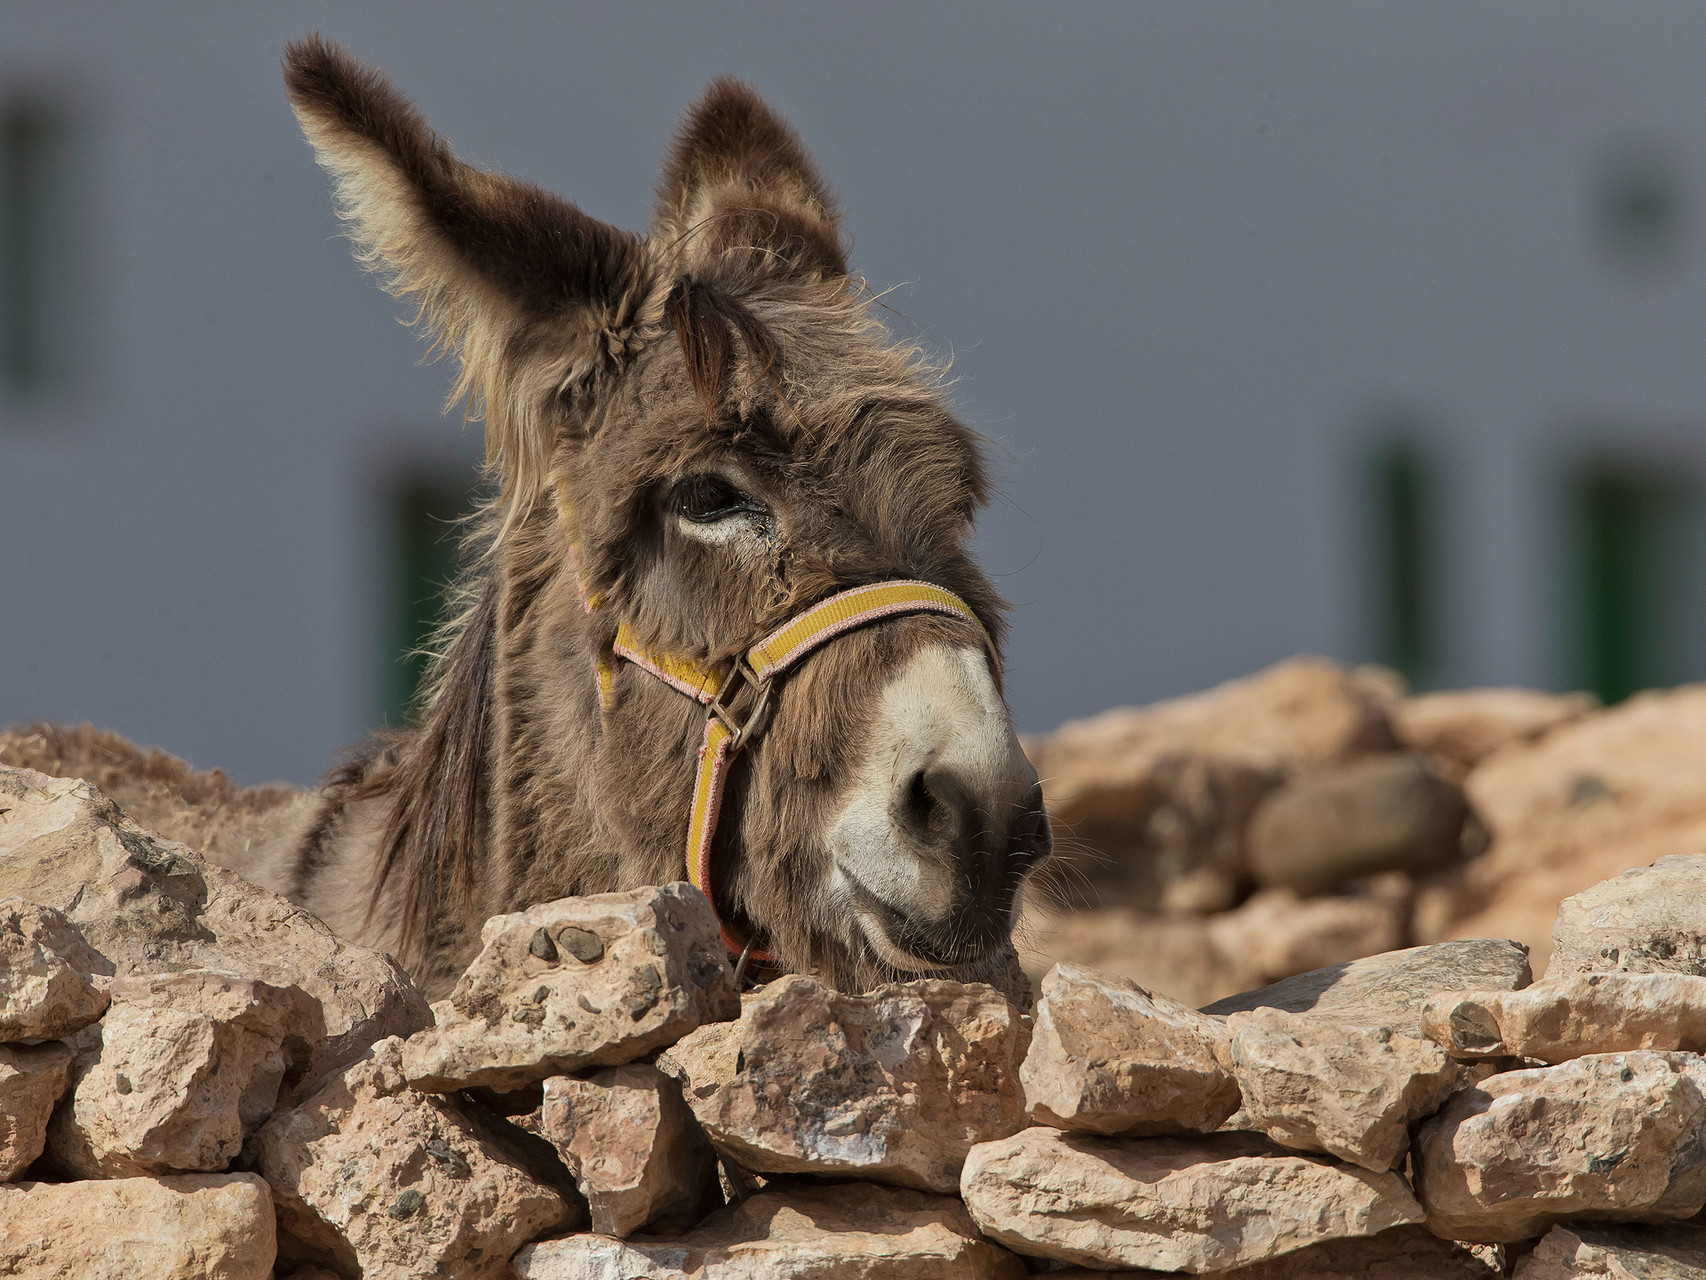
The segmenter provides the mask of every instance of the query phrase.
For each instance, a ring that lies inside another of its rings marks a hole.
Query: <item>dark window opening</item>
[[[66,309],[76,291],[76,271],[67,241],[74,225],[72,155],[74,132],[69,116],[51,101],[19,95],[0,105],[0,376],[14,395],[28,396],[67,376],[72,360],[66,328]]]
[[[475,494],[466,476],[410,472],[394,487],[391,502],[392,592],[388,646],[387,683],[382,702],[387,725],[405,725],[412,718],[428,663],[427,652],[440,625],[447,619],[448,589],[459,571],[463,520],[474,508]]]
[[[1658,470],[1601,462],[1582,467],[1574,483],[1573,501],[1576,515],[1577,675],[1581,683],[1610,705],[1640,690],[1686,678],[1673,660],[1687,630],[1686,609],[1689,526],[1695,494],[1688,478]]]
[[[1422,451],[1410,440],[1392,440],[1374,449],[1368,460],[1368,482],[1371,499],[1370,557],[1373,569],[1373,632],[1377,660],[1400,671],[1414,687],[1427,683],[1435,662],[1435,584],[1432,476]]]
[[[1596,164],[1590,188],[1590,225],[1601,259],[1633,278],[1650,280],[1669,275],[1682,263],[1686,247],[1689,213],[1677,150],[1660,137],[1627,137],[1606,148]]]

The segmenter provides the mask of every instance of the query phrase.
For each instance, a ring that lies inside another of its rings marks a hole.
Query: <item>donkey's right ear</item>
[[[529,504],[544,485],[554,429],[554,407],[564,392],[588,381],[631,348],[637,312],[647,290],[645,258],[636,237],[584,214],[575,205],[536,186],[462,163],[385,77],[318,35],[290,44],[284,58],[286,88],[293,108],[322,166],[333,176],[339,213],[349,224],[360,262],[383,273],[391,292],[418,300],[420,320],[463,364],[452,401],[468,396],[472,412],[485,414],[488,460],[499,466],[512,497]]]

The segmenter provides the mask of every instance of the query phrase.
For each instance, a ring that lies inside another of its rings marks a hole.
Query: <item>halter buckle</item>
[[[728,678],[708,705],[708,714],[722,721],[731,733],[728,749],[731,755],[739,751],[761,732],[767,723],[772,686],[771,680],[761,679],[743,656],[737,657]],[[731,693],[742,680],[755,691],[755,701],[743,721],[739,719],[726,703]]]

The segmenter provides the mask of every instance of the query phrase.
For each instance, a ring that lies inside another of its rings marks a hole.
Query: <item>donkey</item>
[[[1003,603],[966,546],[990,485],[977,436],[954,416],[929,361],[888,334],[846,258],[835,201],[794,131],[741,81],[719,78],[687,112],[662,173],[649,232],[628,234],[529,183],[463,164],[386,78],[314,36],[287,48],[285,86],[362,262],[418,307],[416,319],[460,365],[450,401],[484,420],[491,497],[468,529],[465,566],[413,728],[376,739],[329,775],[301,832],[216,856],[316,912],[344,936],[392,951],[433,995],[443,994],[474,952],[486,917],[546,900],[694,877],[714,900],[731,947],[848,990],[932,972],[1013,987],[1012,927],[1024,878],[1052,848],[1037,777],[1018,743],[1002,693]],[[804,626],[810,642],[783,667],[760,672],[763,641]]]

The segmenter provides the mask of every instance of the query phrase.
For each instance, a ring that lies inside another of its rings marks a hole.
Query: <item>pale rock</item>
[[[407,1034],[431,1023],[427,1005],[398,965],[386,955],[347,943],[311,914],[213,864],[192,850],[145,833],[99,792],[85,782],[0,767],[0,808],[8,811],[0,830],[0,894],[44,904],[64,913],[96,954],[103,972],[129,975],[203,969],[233,973],[280,987],[298,986],[308,995],[287,1033],[286,1101],[301,1095],[326,1071],[359,1057],[378,1037]]]
[[[1410,1036],[1421,1036],[1421,1010],[1427,999],[1441,992],[1469,989],[1519,989],[1531,981],[1526,950],[1518,944],[1504,939],[1474,939],[1407,948],[1324,968],[1208,1004],[1203,1011],[1217,1016],[1262,1008],[1272,1008],[1363,1027],[1386,1027]]]
[[[1286,889],[1259,890],[1238,908],[1205,917],[1157,916],[1120,907],[1057,913],[1028,896],[1015,939],[1028,975],[1037,983],[1055,962],[1069,962],[1126,979],[1195,1007],[1304,972],[1390,950],[1403,943],[1409,906],[1406,894],[1369,893],[1301,899]]]
[[[550,1076],[624,1063],[671,1044],[702,1024],[739,1017],[739,1001],[716,915],[702,892],[683,881],[670,885],[553,901],[488,920],[481,931],[482,950],[457,984],[436,1028],[410,1039],[404,1057],[406,1075],[416,1088],[442,1092],[475,1086],[506,1090]]]
[[[1498,1262],[1478,1255],[1470,1246],[1441,1239],[1419,1225],[1398,1226],[1371,1237],[1338,1239],[1307,1247],[1268,1260],[1213,1273],[1217,1280],[1499,1280],[1505,1274]],[[1050,1272],[1050,1280],[1104,1280],[1108,1272],[1071,1268]],[[1132,1280],[1139,1277],[1161,1280],[1179,1274],[1145,1270],[1120,1272]]]
[[[1599,701],[1591,694],[1581,692],[1561,694],[1523,688],[1494,688],[1432,692],[1403,698],[1388,710],[1396,740],[1406,749],[1428,753],[1459,777],[1499,749],[1532,741],[1597,709]]]
[[[931,979],[886,985],[861,995],[837,992],[804,975],[786,975],[769,984],[743,1008],[736,1071],[728,1080],[701,1096],[696,1078],[684,1093],[717,1150],[750,1171],[868,1178],[929,1191],[953,1191],[966,1154],[975,1144],[1011,1134],[1027,1124],[1019,1073],[1030,1037],[1029,1021],[989,986]]]
[[[407,1280],[424,1275],[456,1276],[459,1280],[496,1280],[507,1275],[507,1263],[520,1245],[551,1230],[575,1226],[564,1198],[526,1173],[521,1156],[499,1143],[497,1125],[485,1126],[450,1099],[409,1089],[403,1077],[399,1039],[376,1043],[369,1056],[327,1079],[316,1093],[293,1109],[275,1114],[250,1142],[244,1157],[271,1185],[281,1229],[349,1274],[361,1274],[365,1280]]]
[[[1693,1054],[1634,1052],[1583,1057],[1560,1065],[1495,1074],[1455,1096],[1416,1134],[1413,1166],[1431,1230],[1454,1239],[1491,1242],[1513,1241],[1535,1236],[1560,1219],[1581,1216],[1612,1220],[1664,1221],[1690,1217],[1706,1206],[1706,1162],[1701,1155],[1701,1134],[1706,1119],[1706,1060]]]
[[[1581,1223],[1553,1226],[1528,1255],[1519,1261],[1512,1275],[1513,1280],[1706,1280],[1706,1227],[1685,1225],[1593,1226]]]
[[[1072,965],[1056,965],[1044,978],[1028,1053],[1019,1073],[1031,1119],[1063,1129],[1103,1133],[1153,1134],[1215,1131],[1239,1106],[1239,1087],[1230,1075],[1227,1028],[1219,1021],[1163,996],[1154,995],[1131,982]]]
[[[1372,756],[1294,778],[1267,796],[1253,812],[1245,838],[1249,871],[1260,884],[1287,888],[1304,895],[1322,893],[1350,880],[1393,871],[1421,874],[1441,870],[1458,859],[1467,806],[1459,786],[1439,775],[1425,757],[1397,753]]]
[[[1233,1066],[1243,1099],[1243,1126],[1258,1129],[1285,1148],[1327,1152],[1369,1170],[1391,1169],[1408,1146],[1409,1125],[1439,1109],[1456,1086],[1459,1069],[1437,1045],[1381,1027],[1365,1028],[1272,1009],[1235,1013],[1228,1018]]]
[[[223,1170],[239,1155],[244,1139],[271,1114],[286,1067],[282,1041],[302,993],[221,973],[185,971],[145,977],[121,977],[112,983],[113,1002],[102,1022],[74,1039],[78,1054],[71,1103],[57,1111],[49,1131],[49,1151],[57,1165],[89,1178]]]
[[[580,1235],[528,1245],[517,1255],[513,1269],[519,1280],[884,1280],[1023,1280],[1027,1270],[1020,1259],[982,1239],[958,1200],[875,1184],[841,1184],[761,1192],[715,1215],[692,1232],[673,1238],[624,1241],[603,1235]]]
[[[1201,693],[1140,708],[1120,708],[1064,724],[1052,734],[1026,739],[1026,750],[1044,781],[1045,798],[1056,823],[1096,856],[1057,855],[1059,867],[1073,867],[1108,905],[1202,911],[1230,905],[1243,862],[1243,832],[1253,808],[1268,792],[1295,774],[1344,762],[1394,745],[1385,711],[1398,697],[1386,676],[1366,669],[1348,669],[1327,659],[1300,657]],[[1220,901],[1204,890],[1204,882],[1221,884]]]
[[[1479,936],[1511,937],[1530,946],[1537,972],[1546,970],[1559,902],[1631,867],[1646,867],[1665,855],[1695,855],[1706,849],[1706,786],[1702,786],[1700,763],[1706,756],[1706,684],[1637,694],[1619,705],[1553,729],[1534,743],[1510,746],[1486,758],[1464,781],[1465,792],[1492,837],[1489,850],[1419,895],[1414,925],[1419,940]]]
[[[662,1073],[676,1081],[685,1098],[702,1100],[732,1081],[740,1068],[743,1027],[741,1021],[707,1023],[696,1029],[659,1055],[656,1065]],[[756,992],[742,997],[743,1008],[759,996]]]
[[[58,1100],[69,1086],[73,1057],[70,1047],[57,1041],[33,1045],[0,1045],[0,1183],[9,1182],[25,1170],[43,1151],[49,1119]]]
[[[553,1077],[546,1080],[538,1131],[557,1151],[589,1205],[592,1232],[624,1238],[644,1226],[679,1230],[691,1226],[702,1214],[702,1208],[718,1204],[716,1158],[675,1083],[650,1064],[632,1063],[598,1072],[589,1078]]]
[[[1611,971],[1641,973],[1674,972],[1698,976],[1706,975],[1706,854],[1692,853],[1661,857],[1649,867],[1634,867],[1562,901],[1552,929],[1553,956],[1546,973],[1549,978],[1590,971]]]
[[[1520,991],[1460,992],[1437,995],[1423,1007],[1423,1032],[1455,1057],[1470,1060],[1515,1056],[1552,1064],[1591,1054],[1644,1050],[1706,1052],[1706,977],[1669,972],[1619,973],[1577,973],[1566,978],[1549,978]]]
[[[960,1190],[973,1219],[986,1236],[1018,1252],[1106,1269],[1145,1267],[1162,1271],[1218,1272],[1276,1257],[1332,1239],[1369,1236],[1422,1219],[1422,1211],[1399,1176],[1346,1166],[1322,1157],[1288,1152],[1253,1134],[1225,1133],[1193,1138],[1108,1138],[1038,1127],[973,1149],[964,1166]]]
[[[253,1174],[236,1173],[62,1183],[29,1182],[0,1186],[0,1274],[22,1280],[246,1280],[270,1280],[276,1253],[275,1220],[266,1184]]]
[[[1289,889],[1277,888],[1258,891],[1236,909],[1207,918],[1207,931],[1225,973],[1237,973],[1242,991],[1322,968],[1392,951],[1405,940],[1407,901],[1368,893],[1301,898]]]
[[[0,1042],[28,1039],[54,1039],[69,1035],[99,1018],[108,1004],[104,986],[88,976],[102,971],[101,962],[60,912],[18,898],[0,902]]]

